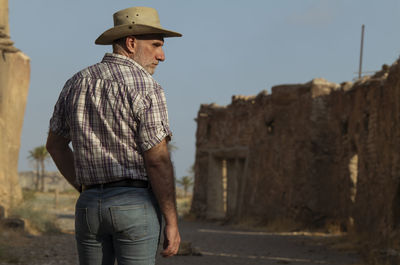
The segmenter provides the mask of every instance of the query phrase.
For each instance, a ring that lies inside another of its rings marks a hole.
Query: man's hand
[[[166,225],[164,229],[164,233],[163,252],[161,253],[163,257],[169,257],[174,255],[178,252],[180,244],[181,239],[180,236],[177,226],[170,225]]]

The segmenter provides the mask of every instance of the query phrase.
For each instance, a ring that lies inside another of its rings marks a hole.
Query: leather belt
[[[126,179],[124,180],[118,181],[100,184],[84,185],[82,185],[82,191],[83,191],[95,188],[100,188],[102,189],[116,187],[128,187],[145,188],[149,188],[149,182],[144,180],[132,179]]]

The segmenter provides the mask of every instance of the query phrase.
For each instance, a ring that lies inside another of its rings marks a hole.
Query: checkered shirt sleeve
[[[165,96],[163,90],[158,86],[155,90],[146,97],[144,101],[145,102],[143,110],[138,113],[138,117],[140,122],[139,131],[139,144],[143,151],[150,149],[159,143],[165,138],[169,140],[172,134],[169,128],[168,119],[167,109]]]
[[[71,140],[69,123],[66,119],[66,103],[65,101],[70,89],[71,84],[71,80],[68,80],[60,94],[56,104],[54,108],[53,114],[50,121],[50,126],[49,130],[53,133],[57,135],[61,136],[69,140]]]

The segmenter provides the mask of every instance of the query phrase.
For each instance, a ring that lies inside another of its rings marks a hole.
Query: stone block
[[[26,221],[20,218],[5,218],[0,221],[1,225],[6,228],[18,230],[24,231],[26,227]]]

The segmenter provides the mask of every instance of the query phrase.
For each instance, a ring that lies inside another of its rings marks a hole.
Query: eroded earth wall
[[[352,229],[372,235],[389,236],[395,231],[400,221],[400,155],[400,65],[396,62],[391,67],[385,66],[373,76],[366,77],[354,83],[348,82],[340,84],[331,83],[321,79],[316,79],[304,84],[274,86],[270,95],[264,91],[254,97],[233,96],[231,104],[223,107],[212,104],[201,106],[197,118],[195,178],[193,201],[191,211],[200,218],[237,220],[254,219],[266,222],[287,219],[309,226],[317,227],[333,223],[339,225],[343,230]]]
[[[28,91],[30,75],[30,62],[29,58],[16,48],[10,38],[8,19],[8,0],[0,0],[0,184],[0,205],[8,209],[13,203],[17,203],[21,198],[21,190],[18,180],[18,162],[20,143],[20,139]]]

